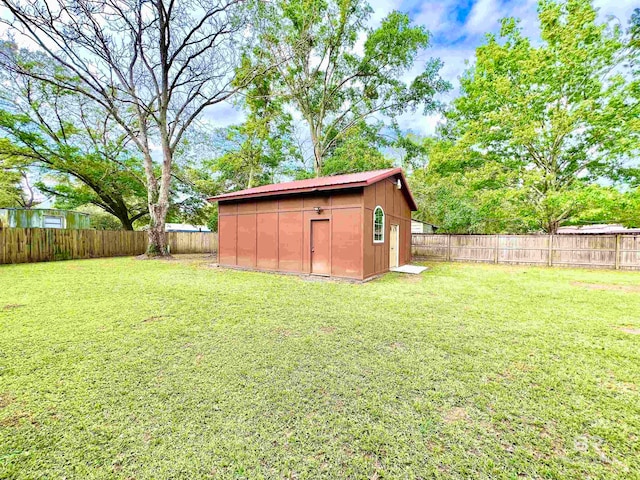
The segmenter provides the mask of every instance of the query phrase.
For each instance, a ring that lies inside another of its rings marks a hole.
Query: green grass
[[[0,478],[431,478],[435,477],[640,478],[640,335],[629,333],[640,330],[640,273],[452,264],[436,264],[419,278],[390,274],[366,284],[312,282],[295,277],[214,269],[199,263],[145,261],[123,258],[0,267]]]

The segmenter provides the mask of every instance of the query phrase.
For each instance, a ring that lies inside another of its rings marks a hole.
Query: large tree
[[[28,38],[68,71],[73,73],[73,78],[29,71],[17,71],[86,96],[101,106],[126,133],[142,155],[150,218],[148,255],[167,255],[164,227],[169,205],[174,155],[188,129],[206,108],[228,100],[245,84],[235,76],[243,40],[247,39],[244,18],[239,11],[244,0],[154,0],[142,2],[135,0],[106,0],[99,2],[87,0],[38,0],[23,3],[17,0],[0,0],[12,16],[3,20],[15,34]],[[156,145],[159,151],[159,168],[154,160]]]
[[[455,163],[444,162],[456,172],[458,184],[466,178],[485,194],[493,192],[505,198],[522,200],[520,204],[544,231],[553,233],[564,223],[574,221],[601,201],[602,185],[621,180],[621,173],[629,167],[640,147],[640,106],[633,95],[634,75],[630,68],[630,51],[619,24],[597,22],[597,14],[589,0],[569,0],[565,2],[542,0],[539,5],[540,43],[533,42],[523,35],[515,19],[504,19],[499,35],[488,35],[486,43],[477,49],[475,60],[461,79],[461,95],[452,103],[443,137],[455,145]]]
[[[387,137],[380,133],[385,127],[379,123],[367,123],[362,121],[352,126],[342,134],[338,140],[334,142],[328,151],[322,167],[322,175],[330,175],[352,173],[393,167],[393,161],[381,152],[393,144]]]
[[[215,147],[215,157],[207,163],[220,191],[224,192],[254,187],[275,182],[275,177],[285,169],[287,164],[296,163],[299,153],[292,137],[292,118],[283,108],[283,99],[272,92],[272,74],[265,74],[256,79],[244,92],[242,105],[247,115],[245,121],[241,124],[217,130],[212,141]]]
[[[535,169],[521,169],[517,162],[508,165],[505,161],[489,161],[483,152],[468,149],[453,141],[434,138],[427,138],[422,141],[423,153],[421,166],[415,158],[413,162],[414,168],[409,178],[413,192],[419,207],[418,218],[438,225],[441,232],[454,233],[478,233],[482,234],[539,232],[543,229],[546,210],[541,210],[535,200],[537,195],[536,186],[540,179]],[[567,192],[548,193],[545,203],[551,208],[560,208],[570,205],[573,213],[564,222],[573,224],[618,222],[629,216],[632,197],[615,187],[586,182]]]
[[[253,52],[252,62],[247,62],[248,70],[254,69],[256,64],[264,63],[275,66],[273,93],[283,99],[296,113],[306,125],[311,144],[311,151],[316,175],[322,174],[324,160],[337,142],[355,126],[375,115],[392,119],[406,111],[422,106],[425,112],[432,112],[438,105],[434,97],[449,88],[449,84],[441,79],[438,74],[441,64],[439,60],[429,60],[410,83],[403,80],[414,67],[418,53],[429,46],[429,34],[423,27],[412,25],[407,15],[394,11],[383,19],[379,27],[373,30],[366,27],[373,9],[363,0],[277,0],[260,4],[262,22],[258,27],[260,40]],[[364,36],[362,51],[357,43]]]
[[[144,173],[137,150],[130,148],[132,143],[110,114],[90,99],[77,93],[37,79],[32,75],[10,75],[5,71],[0,71],[0,79],[5,87],[0,94],[0,132],[4,137],[0,147],[0,158],[19,158],[23,173],[28,167],[33,175],[38,174],[46,180],[37,184],[39,191],[55,196],[59,205],[66,208],[76,208],[89,203],[118,218],[124,229],[133,230],[133,222],[148,214]],[[14,53],[13,57],[19,69],[40,72],[54,69],[60,78],[64,71],[42,55],[24,50]],[[1,48],[15,49],[15,45],[5,44]]]

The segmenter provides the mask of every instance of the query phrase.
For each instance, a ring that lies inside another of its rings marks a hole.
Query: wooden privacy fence
[[[166,235],[170,253],[174,254],[201,253],[216,253],[218,249],[218,237],[217,233],[207,232],[170,232]]]
[[[412,234],[412,255],[417,258],[441,261],[461,261],[493,263],[602,268],[634,270],[640,270],[640,235],[456,235],[434,234]]]
[[[145,252],[147,247],[147,233],[143,231],[115,231],[48,229],[35,228],[29,229],[5,228],[0,230],[0,264],[17,263],[24,263],[59,260],[139,255]],[[171,232],[166,235],[171,253],[213,253],[217,251],[217,234],[208,232]]]

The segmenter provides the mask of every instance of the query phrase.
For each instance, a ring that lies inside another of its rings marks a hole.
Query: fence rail
[[[440,261],[462,261],[492,263],[582,267],[633,270],[640,270],[640,235],[456,235],[434,234],[412,234],[412,255],[417,258]]]
[[[115,231],[48,229],[34,228],[29,229],[13,228],[0,229],[0,264],[17,263],[26,263],[61,260],[140,255],[146,251],[148,237],[145,231]],[[212,253],[218,250],[217,234],[206,232],[169,232],[166,237],[171,253]]]

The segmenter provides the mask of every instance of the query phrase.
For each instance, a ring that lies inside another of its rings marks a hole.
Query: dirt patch
[[[445,423],[449,424],[468,420],[468,414],[465,408],[461,407],[454,407],[448,411],[445,415],[443,419]]]
[[[204,355],[202,354],[197,354],[195,360],[195,364],[198,365],[201,363],[204,358]]]
[[[332,326],[324,326],[319,328],[320,332],[324,334],[332,334],[336,331],[336,327]]]
[[[604,284],[596,284],[581,282],[571,282],[571,285],[581,287],[587,288],[593,290],[618,291],[637,293],[640,293],[640,285],[626,285]]]
[[[2,310],[7,310],[5,311],[21,308],[27,306],[23,304],[8,304],[3,306]]]
[[[180,263],[190,265],[202,265],[211,266],[211,263],[217,261],[217,254],[203,253],[205,254],[177,254],[159,257],[160,256],[148,256],[145,254],[134,257],[137,260],[155,260],[173,263]]]
[[[144,254],[133,257],[137,260],[171,260],[173,259],[171,255],[159,256],[150,256],[146,254]]]
[[[0,395],[0,409],[7,407],[9,405],[15,401],[15,398],[11,395],[7,393],[3,393],[1,394]]]
[[[640,335],[640,328],[638,328],[630,326],[617,326],[613,328],[615,328],[625,333],[626,333],[634,335]]]
[[[274,330],[274,331],[276,334],[282,337],[289,337],[295,334],[294,333],[292,330],[280,327],[279,327]]]
[[[422,282],[423,278],[421,275],[406,274],[402,274],[399,278],[401,282],[406,283],[413,284]]]
[[[141,321],[144,323],[153,322],[158,321],[165,318],[169,318],[173,316],[170,315],[159,315],[155,316],[151,316]]]
[[[22,421],[26,421],[31,424],[35,426],[39,426],[38,422],[33,418],[31,414],[24,412],[18,412],[14,414],[1,420],[0,421],[0,426],[7,427],[15,427],[19,426]]]

